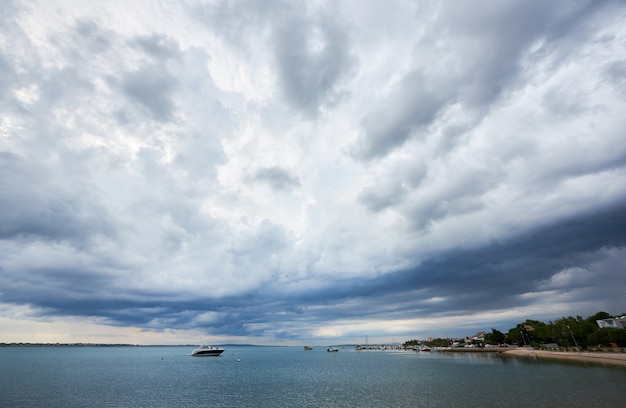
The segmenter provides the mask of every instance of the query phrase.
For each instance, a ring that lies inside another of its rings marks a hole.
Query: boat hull
[[[198,357],[216,357],[221,355],[225,350],[220,348],[200,348],[195,350],[194,350],[191,355],[191,356]]]

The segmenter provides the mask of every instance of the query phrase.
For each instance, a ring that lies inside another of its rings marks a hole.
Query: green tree
[[[525,338],[523,339],[522,337],[523,331],[521,327],[521,324],[519,324],[515,327],[510,329],[509,330],[506,335],[506,342],[510,344],[514,344],[523,345],[525,342]]]
[[[608,313],[601,311],[585,319],[581,316],[571,317],[573,316],[563,317],[555,321],[551,321],[547,324],[539,321],[527,319],[526,321],[509,330],[506,336],[506,341],[510,343],[527,344],[558,343],[556,344],[566,347],[573,347],[577,345],[580,349],[585,349],[590,345],[601,345],[606,346],[612,344],[616,344],[620,347],[626,346],[626,330],[622,329],[600,329],[595,321],[611,317]]]
[[[626,329],[610,328],[602,328],[592,333],[588,338],[588,344],[596,346],[610,347],[615,344],[618,347],[626,347]]]
[[[587,321],[596,325],[596,320],[600,320],[607,319],[611,317],[607,312],[601,311],[587,318]]]
[[[609,329],[608,338],[611,344],[615,344],[619,347],[626,347],[626,329]],[[605,330],[607,329],[602,329]]]
[[[485,336],[485,342],[491,344],[500,344],[505,342],[505,334],[502,332],[493,328],[491,333],[486,333]]]

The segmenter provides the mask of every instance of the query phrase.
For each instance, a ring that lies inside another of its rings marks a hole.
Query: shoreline
[[[522,347],[505,350],[499,350],[503,355],[520,356],[533,357],[551,359],[556,359],[603,364],[607,364],[626,367],[626,353],[600,352],[564,352],[558,351],[536,350]]]

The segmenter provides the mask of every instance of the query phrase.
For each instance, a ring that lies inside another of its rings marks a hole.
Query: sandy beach
[[[577,361],[616,365],[626,367],[626,353],[612,352],[567,352],[553,351],[537,350],[526,348],[514,348],[502,352],[503,354],[521,356],[531,356],[540,358],[573,360]]]

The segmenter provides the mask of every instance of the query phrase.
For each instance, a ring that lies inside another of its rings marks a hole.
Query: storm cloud
[[[0,25],[0,158],[0,341],[83,341],[159,343],[214,342],[316,344],[424,336],[462,336],[494,327],[504,331],[527,318],[554,319],[566,315],[589,315],[601,310],[616,314],[626,311],[626,143],[626,34],[623,1],[563,1],[450,2],[424,1],[315,3],[218,1],[170,3],[79,2],[53,5],[43,0],[9,1]]]

